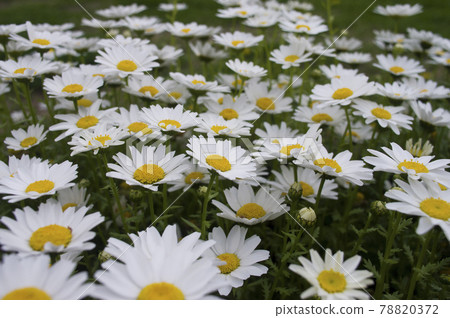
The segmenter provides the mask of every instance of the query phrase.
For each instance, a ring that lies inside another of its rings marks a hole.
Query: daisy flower
[[[284,97],[284,91],[277,88],[278,87],[273,87],[269,89],[269,82],[260,82],[254,81],[250,81],[247,87],[245,87],[245,93],[252,104],[257,106],[257,110],[264,113],[266,112],[270,114],[278,114],[284,112],[288,112],[292,111],[292,98],[288,97]]]
[[[298,158],[293,162],[300,166],[314,170],[320,173],[334,177],[339,181],[349,182],[359,186],[363,185],[362,180],[373,180],[372,170],[364,167],[364,162],[361,160],[351,160],[352,154],[350,151],[346,150],[337,154],[333,157],[333,153],[329,153],[323,145],[316,145],[318,149],[315,151],[313,159],[305,158]]]
[[[450,187],[450,174],[444,170],[449,167],[450,159],[431,160],[435,157],[433,156],[427,156],[415,157],[409,152],[403,149],[396,143],[392,142],[391,144],[392,150],[386,147],[381,147],[386,154],[372,149],[368,149],[369,152],[375,156],[365,156],[363,160],[374,166],[374,171],[383,171],[398,174],[406,173],[410,178],[428,180],[439,182],[443,184],[447,187]]]
[[[278,23],[279,15],[280,14],[276,12],[272,12],[272,14],[267,14],[267,15],[260,13],[254,16],[250,17],[248,17],[243,23],[243,24],[250,27],[259,28],[268,28]]]
[[[227,58],[228,54],[225,51],[219,50],[214,47],[208,42],[203,42],[199,41],[195,42],[190,41],[188,44],[195,56],[204,61],[208,61]]]
[[[24,129],[12,130],[11,133],[13,137],[7,137],[4,142],[7,146],[7,148],[16,151],[20,151],[27,150],[30,148],[39,144],[46,139],[47,132],[48,131],[44,132],[45,127],[42,125],[36,124],[38,125],[32,125],[28,127],[26,131]]]
[[[423,143],[422,145],[422,138],[418,138],[420,139],[415,143],[413,143],[413,139],[411,138],[407,140],[405,145],[405,149],[415,157],[427,156],[432,154],[433,152],[433,146],[428,140]]]
[[[312,60],[310,57],[312,53],[305,52],[307,48],[307,44],[298,41],[298,42],[288,45],[281,45],[280,48],[275,50],[271,52],[271,56],[269,60],[281,65],[282,69],[288,69],[292,67],[299,67],[301,63],[304,63]],[[308,40],[303,40],[306,42]]]
[[[148,108],[141,109],[144,113],[143,120],[149,124],[150,128],[158,129],[164,132],[174,131],[180,133],[184,133],[186,129],[196,126],[199,122],[197,118],[197,113],[189,111],[185,111],[182,105],[178,104],[175,108],[163,107],[159,105],[153,105]]]
[[[279,74],[276,79],[272,80],[272,85],[276,85],[279,89],[284,90],[286,90],[289,86],[293,88],[298,88],[302,86],[303,82],[304,81],[300,78],[296,78],[298,79],[292,81],[292,84],[291,81],[290,76],[285,74]]]
[[[242,136],[250,136],[250,129],[253,125],[251,124],[235,118],[228,120],[224,119],[222,116],[214,114],[202,114],[197,128],[194,129],[194,131],[208,134],[214,136],[225,136],[239,138]]]
[[[225,9],[219,9],[218,12],[216,16],[220,18],[228,19],[237,18],[247,18],[247,17],[256,15],[261,9],[261,7],[257,6],[247,5],[243,5],[243,6],[227,8]]]
[[[193,183],[200,184],[209,184],[210,176],[208,170],[192,163],[189,161],[185,164],[189,167],[182,174],[180,178],[172,181],[166,182],[173,186],[168,190],[171,192],[176,191],[180,189],[186,190],[191,187]]]
[[[252,225],[275,219],[288,211],[288,207],[284,204],[281,204],[282,200],[279,194],[271,193],[268,195],[268,190],[261,188],[255,193],[250,185],[241,183],[238,188],[234,187],[224,190],[224,193],[228,206],[216,200],[211,201],[222,213],[217,214],[217,216],[239,223],[242,223],[248,225]]]
[[[255,106],[251,104],[245,94],[243,94],[239,97],[235,98],[230,95],[224,95],[216,101],[212,99],[207,98],[207,95],[201,102],[207,107],[209,112],[214,114],[219,115],[226,120],[238,119],[241,121],[250,121],[259,118],[259,115],[255,111]]]
[[[187,4],[183,3],[176,2],[174,3],[160,3],[158,7],[159,12],[160,11],[167,12],[171,12],[175,10],[178,11],[182,11],[188,9]]]
[[[343,62],[349,64],[362,64],[370,62],[372,59],[371,55],[369,53],[353,52],[345,52],[336,55],[336,59],[341,62]]]
[[[149,45],[150,41],[146,39],[136,38],[130,37],[126,37],[120,34],[117,36],[105,39],[103,39],[98,42],[98,46],[102,47],[103,48],[107,47],[111,48],[118,47],[125,47],[129,46],[137,48],[146,49],[150,47]]]
[[[421,99],[442,99],[450,97],[450,89],[443,86],[438,86],[438,83],[431,80],[426,80],[422,77],[415,77],[417,78],[409,77],[405,77],[401,79],[405,85],[410,87],[419,90],[417,97]]]
[[[153,100],[157,100],[164,92],[165,83],[163,78],[161,77],[154,78],[153,76],[131,76],[128,80],[127,85],[123,89],[123,91],[133,95]]]
[[[27,20],[26,25],[27,34],[28,38],[25,38],[16,34],[11,34],[10,38],[14,41],[18,42],[23,45],[30,48],[34,48],[42,50],[46,50],[53,49],[63,46],[68,43],[72,39],[67,34],[59,32],[39,31]]]
[[[272,125],[266,122],[263,122],[263,127],[264,125],[265,130],[258,128],[255,131],[255,135],[259,137],[259,140],[255,140],[255,144],[262,144],[268,140],[273,143],[279,143],[279,139],[286,138],[291,138],[298,135],[299,131],[291,128],[287,126],[286,122],[282,121],[280,126],[276,125]]]
[[[328,31],[328,27],[323,23],[323,19],[311,18],[308,19],[291,22],[288,19],[279,21],[279,26],[282,30],[286,32],[299,33],[303,33],[309,35],[316,35]]]
[[[96,57],[95,62],[103,66],[105,74],[117,75],[122,78],[126,77],[129,75],[143,75],[154,68],[159,66],[159,63],[154,61],[158,58],[146,50],[144,50],[139,47],[129,45],[119,47],[117,46],[104,48],[104,50],[98,52],[99,56]]]
[[[370,295],[365,290],[369,285],[373,284],[372,273],[366,270],[356,270],[362,258],[357,254],[344,262],[344,254],[341,250],[334,254],[328,248],[325,252],[325,258],[323,261],[317,251],[310,249],[310,255],[311,261],[303,257],[299,257],[298,260],[302,266],[295,264],[288,265],[290,270],[306,279],[312,286],[301,294],[302,300],[310,297],[316,295],[322,299],[329,300],[358,299],[369,299]],[[363,289],[364,291],[358,290]]]
[[[193,135],[189,140],[187,153],[198,161],[199,166],[210,170],[214,171],[226,179],[233,180],[253,177],[256,176],[256,165],[246,151],[238,146],[233,148],[231,141],[227,140],[215,140],[213,136],[206,139],[202,136],[198,137]]]
[[[75,184],[75,186],[61,190],[57,192],[57,201],[61,206],[62,210],[64,211],[71,207],[74,207],[76,211],[82,207],[86,207],[89,211],[93,206],[88,204],[90,198],[90,194],[87,194],[87,188],[81,187]],[[53,200],[52,198],[48,200]]]
[[[352,135],[352,142],[357,143],[362,143],[371,139],[372,137],[373,132],[373,128],[371,125],[367,125],[358,121],[359,122],[353,122],[351,123]],[[339,125],[335,127],[338,134],[342,136],[345,134],[346,137],[350,136],[349,135],[348,127],[347,123],[344,121]]]
[[[86,282],[89,275],[85,272],[79,272],[73,275],[77,264],[67,260],[62,259],[52,264],[49,256],[45,255],[39,255],[25,258],[15,255],[5,255],[0,266],[0,276],[3,282],[0,288],[0,299],[7,300],[72,300],[79,299],[79,297],[88,286]]]
[[[250,78],[257,78],[261,77],[266,76],[267,72],[265,69],[257,65],[256,65],[252,62],[241,61],[238,59],[233,60],[229,60],[224,64],[234,72],[243,77]]]
[[[128,16],[120,20],[121,25],[129,29],[130,30],[141,31],[145,31],[161,21],[156,17],[132,17]]]
[[[438,183],[434,182],[427,182],[423,183],[409,178],[409,184],[398,179],[394,180],[401,189],[392,189],[386,192],[385,196],[396,201],[387,203],[386,207],[391,210],[397,211],[407,215],[420,216],[416,233],[422,235],[430,230],[436,225],[440,227],[450,242],[450,189],[442,190]]]
[[[154,55],[158,57],[157,61],[161,63],[161,67],[168,66],[175,64],[178,59],[182,56],[183,56],[183,50],[169,45],[166,45],[160,49],[156,47],[152,52]]]
[[[345,69],[341,64],[337,64],[337,65],[332,64],[330,65],[320,65],[319,68],[326,77],[331,80],[333,78],[339,78],[347,76],[357,76],[358,74],[358,70],[354,69]]]
[[[223,92],[225,93],[230,91],[228,87],[223,86],[219,85],[216,81],[207,81],[203,75],[198,74],[190,75],[186,75],[182,73],[176,72],[170,72],[169,74],[172,79],[188,88],[192,92],[200,93],[208,91],[211,92]]]
[[[420,94],[421,89],[415,86],[408,84],[404,82],[400,82],[396,81],[397,82],[389,83],[387,82],[383,85],[379,83],[376,83],[377,93],[379,95],[385,96],[391,99],[398,100],[413,100],[418,98]]]
[[[247,239],[245,238],[247,233],[247,228],[242,227],[235,225],[230,231],[227,237],[222,228],[218,227],[213,228],[212,232],[208,234],[210,240],[214,240],[216,244],[206,251],[205,258],[212,260],[220,260],[221,262],[218,267],[222,276],[229,285],[219,289],[219,293],[226,296],[230,293],[232,288],[240,288],[246,280],[252,276],[261,276],[267,273],[268,268],[258,263],[269,258],[269,251],[255,248],[260,244],[261,240],[256,234]]]
[[[338,38],[333,41],[333,45],[337,50],[342,51],[354,51],[359,49],[362,47],[362,43],[363,42],[358,39],[354,38],[350,38],[343,36],[339,38]]]
[[[55,115],[55,118],[64,121],[53,125],[48,129],[51,131],[56,131],[63,130],[64,132],[54,140],[58,141],[64,138],[80,132],[90,128],[93,128],[100,124],[104,123],[105,124],[109,122],[111,114],[114,113],[117,108],[112,108],[105,110],[99,110],[102,100],[97,100],[89,107],[82,107],[78,109],[78,114],[61,114]]]
[[[104,217],[98,212],[86,215],[88,207],[80,207],[77,211],[72,207],[63,211],[59,203],[48,202],[40,204],[36,211],[29,207],[14,210],[13,214],[15,218],[3,217],[0,220],[8,229],[0,229],[0,242],[4,250],[18,252],[25,255],[31,254],[52,253],[80,252],[93,249],[95,244],[87,241],[91,240],[95,237],[95,233],[91,230],[104,221]]]
[[[51,165],[46,161],[35,160],[31,159],[28,165],[22,167],[18,167],[12,177],[5,177],[0,179],[0,193],[8,195],[3,198],[11,203],[14,203],[26,199],[36,199],[42,196],[55,194],[59,190],[65,189],[74,185],[72,182],[77,176],[77,165],[67,161],[60,164],[55,164]]]
[[[26,24],[3,24],[5,25],[0,25],[0,38],[8,38],[11,34],[15,34],[20,33],[26,30]]]
[[[183,85],[173,80],[166,80],[164,83],[164,91],[160,97],[161,101],[171,105],[175,106],[179,104],[185,104],[190,97],[192,96],[187,88]]]
[[[409,58],[405,56],[398,56],[394,58],[391,54],[387,55],[377,55],[376,57],[379,63],[375,63],[374,66],[383,70],[387,71],[396,76],[404,76],[417,77],[419,73],[425,72],[425,70],[418,61]]]
[[[23,154],[20,159],[14,156],[10,156],[8,160],[8,164],[7,164],[0,160],[0,179],[6,177],[13,178],[18,172],[19,168],[24,169],[29,169],[29,167],[34,165],[34,163],[40,163],[44,162],[48,164],[48,160],[43,160],[40,158],[32,157],[30,158],[27,154]]]
[[[175,156],[175,150],[166,154],[166,146],[161,143],[158,147],[148,146],[143,146],[140,152],[135,146],[129,146],[129,152],[130,156],[120,153],[112,157],[117,164],[107,164],[111,171],[107,173],[108,177],[124,180],[129,186],[140,186],[153,191],[157,191],[158,185],[171,181],[180,179],[182,177],[181,173],[188,169],[187,160],[185,155],[179,155]]]
[[[450,128],[450,112],[443,108],[439,108],[433,111],[432,105],[428,102],[425,103],[420,101],[411,101],[410,105],[419,120],[430,124],[434,126],[441,127],[445,127]]]
[[[33,77],[48,73],[56,72],[58,68],[56,63],[50,61],[44,60],[38,55],[28,55],[24,56],[19,56],[17,61],[11,60],[4,61],[0,61],[0,76],[5,78],[15,78],[19,79],[23,78],[32,79]]]
[[[82,26],[86,26],[94,28],[103,29],[111,29],[116,28],[122,26],[120,21],[114,20],[99,20],[95,18],[93,18],[90,20],[83,18],[81,24]]]
[[[71,99],[77,99],[81,98],[86,95],[91,94],[97,93],[99,88],[103,85],[103,80],[101,76],[92,77],[92,76],[83,74],[82,72],[74,69],[73,69],[63,72],[61,76],[57,75],[50,79],[48,78],[44,80],[44,88],[49,95],[54,98],[61,97]]]
[[[94,127],[86,129],[74,135],[71,141],[67,143],[72,146],[71,149],[71,156],[84,152],[91,151],[96,155],[100,149],[125,144],[121,139],[125,138],[128,134],[125,130],[115,127],[110,127],[106,124],[99,124]]]
[[[210,294],[225,286],[224,280],[219,277],[220,270],[216,267],[213,260],[201,257],[215,242],[211,240],[204,242],[199,240],[201,233],[195,232],[179,240],[177,233],[176,225],[168,225],[161,236],[154,227],[150,227],[145,231],[139,232],[138,235],[130,234],[134,247],[113,238],[108,239],[108,247],[104,250],[118,260],[107,260],[102,265],[103,269],[96,272],[94,276],[101,285],[96,285],[92,294],[96,297],[102,299],[170,300],[179,300],[210,299]]]
[[[310,126],[318,123],[331,126],[335,126],[340,124],[347,119],[345,119],[345,111],[338,106],[326,106],[322,107],[315,105],[311,108],[307,106],[303,106],[297,107],[293,118],[298,121],[307,123],[309,127]]]
[[[105,9],[97,10],[96,13],[97,14],[103,17],[108,18],[114,19],[121,18],[137,14],[147,9],[148,8],[144,5],[139,5],[132,3],[134,4],[128,5],[124,5],[110,6],[109,8]]]
[[[403,17],[410,16],[418,14],[422,12],[422,5],[418,4],[411,5],[409,4],[397,4],[395,5],[388,5],[384,7],[382,6],[377,6],[374,10],[374,12],[380,15],[396,17]]]
[[[275,181],[269,181],[268,184],[272,186],[276,190],[280,191],[282,196],[286,196],[288,194],[289,190],[296,182],[300,183],[302,190],[302,198],[312,203],[315,203],[315,198],[319,190],[321,179],[321,175],[312,171],[314,170],[298,167],[288,167],[284,165],[280,166],[281,172],[271,170],[275,177]],[[333,180],[326,180],[323,186],[321,197],[329,199],[337,200],[338,196],[336,191],[337,185]]]
[[[401,113],[405,108],[401,106],[385,106],[378,104],[374,102],[361,99],[357,99],[352,107],[356,110],[354,114],[365,118],[365,123],[370,124],[376,121],[383,128],[389,127],[397,135],[401,134],[400,133],[399,127],[404,129],[411,130],[412,129],[410,125],[412,122],[413,118],[407,115]]]
[[[352,102],[352,100],[361,96],[371,95],[375,92],[374,83],[372,82],[368,82],[368,78],[364,75],[360,75],[356,76],[344,76],[340,78],[332,78],[330,84],[322,85],[316,85],[312,90],[312,94],[311,99],[321,102],[321,105],[336,105],[338,104],[343,106],[348,105]]]
[[[234,49],[242,49],[257,46],[259,42],[263,41],[264,35],[255,36],[250,33],[240,32],[241,31],[236,31],[232,33],[228,32],[219,34],[213,36],[213,40],[217,43],[223,46]]]
[[[192,37],[206,37],[210,35],[212,31],[208,26],[204,25],[200,25],[195,22],[193,22],[186,24],[179,22],[174,22],[173,24],[169,23],[166,24],[166,31],[173,35],[177,37],[185,37],[183,38]]]

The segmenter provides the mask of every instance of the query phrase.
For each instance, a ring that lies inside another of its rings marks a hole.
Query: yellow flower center
[[[34,39],[32,42],[32,43],[45,46],[50,44],[50,41],[46,39]]]
[[[402,67],[398,66],[394,66],[389,69],[389,70],[394,73],[397,74],[401,73],[405,71]]]
[[[159,91],[158,89],[153,86],[144,86],[139,89],[140,94],[141,93],[144,94],[148,92],[150,93],[152,97],[156,95]]]
[[[263,98],[259,98],[256,102],[256,106],[263,110],[271,110],[275,109],[275,105],[272,99],[267,97],[261,97]]]
[[[62,92],[69,93],[71,94],[81,92],[83,90],[83,86],[79,84],[72,84],[65,86],[62,90]]]
[[[314,164],[322,168],[325,166],[328,166],[334,169],[338,173],[342,172],[342,168],[340,166],[335,160],[327,158],[322,158],[314,161]]]
[[[131,132],[136,133],[141,132],[144,134],[149,134],[153,132],[152,129],[148,128],[148,126],[146,123],[140,122],[133,122],[128,126],[128,130]]]
[[[26,68],[26,67],[24,68],[20,68],[15,70],[14,73],[15,74],[24,74],[24,71],[28,69],[32,69],[30,68]]]
[[[172,92],[168,94],[170,95],[170,96],[176,99],[178,99],[183,95],[179,92]]]
[[[99,121],[97,117],[93,116],[89,115],[90,116],[86,116],[79,119],[76,124],[77,127],[82,129],[86,129],[96,125]]]
[[[450,219],[450,203],[442,199],[438,198],[427,198],[420,203],[420,209],[425,213],[431,217],[433,218],[440,219],[446,221]]]
[[[313,187],[308,184],[304,182],[300,181],[300,185],[302,186],[302,196],[306,197],[314,194],[314,190]]]
[[[424,164],[410,160],[410,161],[405,160],[405,161],[402,162],[397,165],[399,166],[397,166],[400,171],[402,171],[406,172],[403,168],[414,170],[415,170],[416,173],[428,173],[429,171],[427,167]]]
[[[219,125],[214,125],[211,127],[211,131],[212,130],[217,134],[219,134],[220,131],[227,128],[227,126]]]
[[[77,207],[77,204],[75,203],[67,203],[62,206],[62,210],[63,212],[67,209],[71,207]]]
[[[212,155],[208,155],[206,158],[206,163],[212,167],[223,172],[225,172],[231,170],[231,165],[228,159],[220,155],[214,154]]]
[[[375,117],[382,119],[387,119],[385,120],[391,119],[392,116],[390,112],[383,108],[379,107],[372,109],[371,112]]]
[[[351,89],[347,88],[340,88],[335,91],[332,96],[333,99],[344,99],[349,97],[353,95],[353,91]]]
[[[322,289],[329,293],[339,293],[344,291],[347,285],[347,282],[345,277],[342,273],[334,271],[335,270],[329,269],[331,270],[324,270],[318,275],[317,279]]]
[[[243,44],[245,42],[242,40],[235,40],[230,43],[235,47],[239,45],[239,44]]]
[[[91,140],[95,140],[101,143],[103,147],[105,145],[106,141],[112,140],[110,136],[108,135],[100,135],[95,137]],[[89,141],[88,145],[92,145],[90,141]]]
[[[238,11],[239,14],[243,15],[247,15],[247,11]]]
[[[134,179],[143,184],[152,184],[157,182],[161,180],[165,177],[165,173],[163,169],[157,165],[155,164],[145,164],[140,167],[134,172],[133,177]]]
[[[189,28],[185,28],[180,30],[182,31],[182,32],[186,34],[190,32],[192,30]]]
[[[84,98],[77,100],[77,105],[80,107],[85,107],[85,108],[89,107],[94,103],[91,100]]]
[[[181,290],[171,283],[161,282],[159,283],[153,283],[146,286],[142,289],[137,298],[139,300],[183,300],[185,299],[184,295]]]
[[[44,291],[35,287],[24,287],[26,288],[22,288],[14,290],[5,295],[2,299],[5,300],[51,300],[51,297]]]
[[[291,62],[292,63],[299,59],[299,56],[295,55],[288,55],[290,56],[286,56],[284,60],[287,62]]]
[[[235,254],[229,253],[224,253],[217,256],[217,258],[221,260],[226,262],[226,264],[224,265],[218,266],[222,274],[229,274],[235,270],[240,266],[240,260]]]
[[[100,77],[104,78],[106,76],[104,74],[96,73],[97,74],[93,74],[92,77],[100,76]]]
[[[185,183],[188,184],[193,184],[191,183],[195,180],[200,180],[204,178],[204,174],[200,172],[196,171],[188,174],[185,178]]]
[[[242,79],[236,79],[238,80],[234,80],[231,84],[233,87],[237,87],[242,85],[243,81],[242,83]],[[222,104],[223,102],[223,97],[222,99]]]
[[[179,128],[181,127],[181,123],[178,123],[180,122],[173,120],[167,119],[165,120],[161,120],[158,124],[158,126],[164,129],[166,129],[168,125],[171,125],[177,127],[175,128]]]
[[[292,150],[295,149],[299,149],[304,148],[299,144],[293,144],[295,145],[290,145],[284,146],[281,148],[280,153],[285,154],[287,156],[289,156],[290,155]]]
[[[196,79],[192,80],[192,82],[194,85],[199,84],[205,85],[206,83],[204,81],[200,80],[194,80]]]
[[[55,183],[49,180],[38,180],[40,181],[36,181],[28,185],[25,191],[26,192],[31,192],[46,193],[50,191],[54,188]]]
[[[448,190],[446,189],[448,188],[440,183],[438,183],[438,185],[442,191]]]
[[[72,238],[72,230],[68,227],[64,227],[56,224],[52,224],[40,228],[33,232],[29,240],[29,244],[32,249],[36,251],[42,251],[46,243],[49,242],[56,246],[64,245],[62,246],[66,247],[71,242]]]
[[[423,89],[419,92],[421,93],[425,93],[428,92],[428,89]]]
[[[27,137],[20,142],[20,146],[24,148],[30,147],[31,146],[37,143],[37,141],[38,141],[36,137]]]
[[[258,204],[254,203],[247,203],[242,206],[236,213],[237,216],[241,218],[251,219],[255,218],[258,219],[262,217],[266,214],[265,210]]]
[[[226,108],[220,112],[220,114],[225,120],[229,120],[240,117],[239,116],[239,115],[235,110],[230,108]]]
[[[300,24],[302,25],[297,25],[296,28],[298,30],[302,28],[306,28],[309,32],[311,30],[309,26],[308,25]]]
[[[324,121],[330,122],[333,121],[333,118],[329,115],[325,113],[318,113],[311,117],[313,121],[318,123]]]
[[[126,72],[132,72],[136,70],[137,68],[137,67],[136,63],[131,60],[122,60],[116,66],[118,70]]]

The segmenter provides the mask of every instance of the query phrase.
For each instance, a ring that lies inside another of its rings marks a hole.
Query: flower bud
[[[198,194],[200,198],[204,198],[206,196],[208,189],[208,187],[206,186],[200,186],[197,191]]]
[[[102,263],[113,258],[112,255],[111,255],[103,250],[103,251],[100,252],[98,256],[99,261]]]
[[[297,182],[293,183],[295,184],[292,184],[288,192],[288,196],[289,198],[292,202],[296,202],[301,199],[303,191],[303,189],[301,183]]]
[[[135,189],[131,189],[130,192],[130,198],[135,201],[140,201],[142,199],[143,195],[142,191],[140,190]]]
[[[385,202],[377,200],[378,201],[373,201],[370,206],[370,208],[371,212],[377,214],[382,215],[388,213],[389,210],[386,207]]]
[[[81,180],[78,185],[79,185],[80,188],[86,188],[90,186],[90,181],[87,179],[84,178],[82,179]]]
[[[316,214],[313,208],[308,207],[304,207],[306,208],[303,208],[298,212],[297,219],[300,223],[304,225],[311,226],[316,222]]]

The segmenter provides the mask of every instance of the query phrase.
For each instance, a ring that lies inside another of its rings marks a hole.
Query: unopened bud
[[[203,198],[205,197],[208,190],[207,186],[200,186],[197,191],[199,196],[199,197]]]
[[[143,195],[142,191],[140,190],[135,189],[131,189],[130,192],[130,198],[135,201],[140,201],[142,199]]]
[[[81,180],[78,185],[79,185],[80,188],[86,188],[90,186],[90,181],[87,179],[84,178],[82,179]]]
[[[111,255],[103,250],[103,251],[100,252],[98,256],[99,261],[102,263],[113,258],[112,255]]]
[[[387,213],[388,211],[388,209],[386,207],[385,202],[377,200],[378,201],[373,201],[370,206],[370,209],[373,213],[381,215]]]
[[[398,55],[403,54],[404,50],[404,47],[402,43],[396,43],[393,48],[393,53],[394,55]]]
[[[288,191],[288,195],[289,199],[293,202],[296,202],[301,199],[303,191],[303,190],[302,186],[300,182],[295,182],[295,183],[291,185],[290,189]]]
[[[297,217],[298,221],[302,223],[303,225],[312,226],[316,221],[316,214],[313,208],[307,207],[303,208],[298,212],[298,213]]]

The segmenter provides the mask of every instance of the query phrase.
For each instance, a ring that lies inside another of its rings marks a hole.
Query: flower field
[[[0,25],[0,133],[3,148],[0,160],[0,299],[11,300],[89,299],[166,300],[226,299],[231,300],[333,300],[358,299],[391,300],[448,299],[450,295],[450,227],[449,90],[450,41],[447,34],[416,27],[422,16],[429,16],[427,2],[388,4],[369,1],[343,16],[346,1],[215,0],[204,7],[212,12],[205,24],[194,19],[202,4],[176,1],[165,3],[109,4],[94,10],[76,1],[69,4],[84,14],[74,23],[55,24],[27,22]]]

